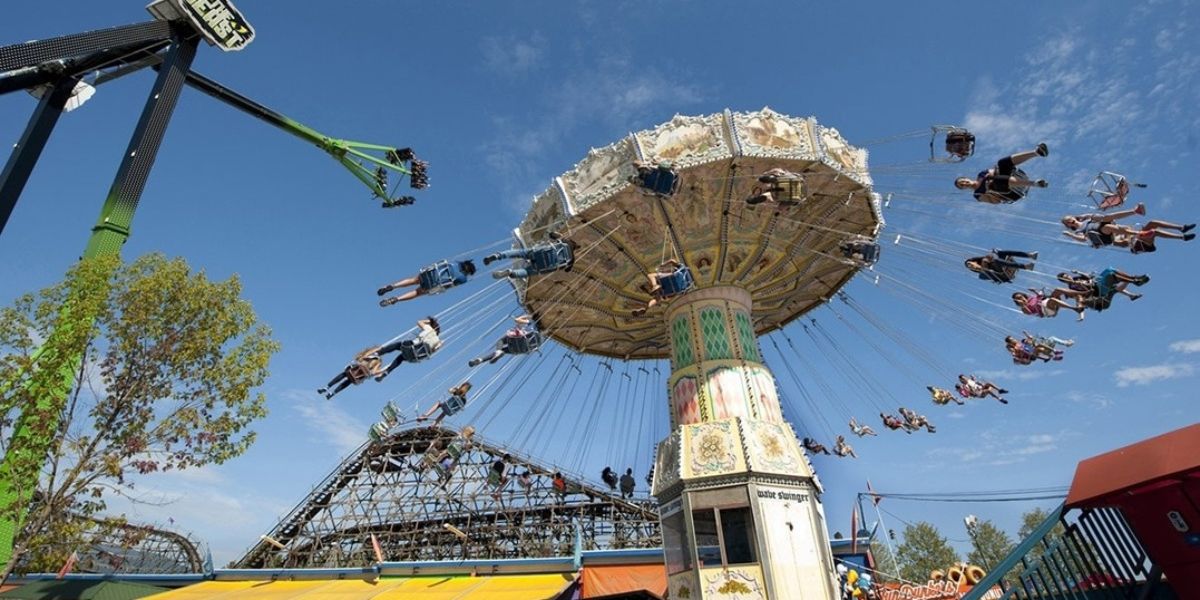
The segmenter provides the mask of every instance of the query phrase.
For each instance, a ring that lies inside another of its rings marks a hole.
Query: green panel
[[[685,312],[678,315],[672,323],[672,342],[674,353],[675,369],[686,367],[694,363],[695,359],[693,352],[690,327],[689,326],[689,315]]]
[[[706,360],[729,359],[734,358],[724,318],[724,311],[718,308],[710,308],[700,310],[700,326],[705,346]]]
[[[744,312],[738,311],[735,314],[735,323],[745,359],[757,362],[762,362],[752,324],[748,314]]]

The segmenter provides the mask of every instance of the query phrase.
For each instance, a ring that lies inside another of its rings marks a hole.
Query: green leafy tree
[[[241,285],[236,276],[223,281],[210,281],[203,272],[192,272],[184,261],[152,253],[126,265],[112,259],[81,260],[58,285],[21,297],[0,312],[0,415],[6,454],[15,414],[38,403],[40,392],[62,373],[56,357],[84,353],[56,431],[34,431],[29,434],[51,436],[54,442],[43,464],[40,485],[18,499],[25,505],[0,507],[9,511],[31,506],[17,539],[17,552],[4,568],[4,578],[20,560],[25,571],[57,570],[74,549],[86,547],[89,536],[99,531],[90,517],[99,516],[115,494],[136,501],[133,476],[219,464],[244,453],[256,437],[249,424],[266,415],[265,396],[256,389],[267,379],[269,358],[280,348],[248,302],[240,298]]]
[[[897,563],[895,557],[886,544],[875,542],[870,543],[870,550],[875,562],[875,566],[874,583],[880,583],[889,582],[895,579],[889,576],[897,574]]]
[[[929,580],[930,574],[933,570],[946,570],[959,561],[959,556],[933,524],[923,521],[906,527],[903,533],[903,541],[897,549],[897,560],[900,566],[900,576],[905,580],[923,583]]]
[[[978,565],[989,571],[1012,552],[1015,546],[1009,535],[989,520],[982,520],[977,523],[971,533],[972,549],[967,557],[967,563],[974,565]]]

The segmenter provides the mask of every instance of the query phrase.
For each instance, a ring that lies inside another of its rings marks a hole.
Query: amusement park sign
[[[168,20],[179,17],[170,13],[175,12],[185,15],[194,28],[202,34],[209,43],[225,51],[241,50],[253,40],[255,33],[253,28],[230,0],[157,0],[147,8],[155,15]],[[164,10],[164,4],[170,5],[175,11]]]
[[[963,594],[971,589],[971,585],[962,585],[950,580],[930,580],[926,585],[902,584],[884,584],[879,590],[879,600],[959,600]],[[995,600],[1002,596],[1003,592],[999,586],[995,586],[982,596],[982,600]]]

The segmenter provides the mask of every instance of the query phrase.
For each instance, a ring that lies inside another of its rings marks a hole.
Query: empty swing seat
[[[659,276],[658,281],[661,288],[660,295],[665,298],[677,295],[686,292],[692,288],[694,284],[694,280],[689,268],[685,266],[681,266],[671,274],[666,276]]]

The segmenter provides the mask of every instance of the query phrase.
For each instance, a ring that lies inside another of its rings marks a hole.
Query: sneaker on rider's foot
[[[1145,215],[1146,213],[1145,207],[1144,203],[1138,203],[1134,209],[1134,213],[1138,215]]]
[[[1031,260],[1035,260],[1035,262],[1038,258],[1038,253],[1039,252],[1036,251],[1029,253],[1029,259]]]
[[[1142,275],[1135,278],[1134,279],[1133,283],[1138,286],[1144,285],[1150,281],[1150,277],[1147,275]]]
[[[1194,239],[1195,239],[1196,235],[1195,233],[1185,233],[1183,236],[1183,241],[1190,241]]]
[[[503,269],[492,272],[492,277],[496,279],[503,279],[509,277],[511,273],[511,269]]]
[[[1143,294],[1136,294],[1132,293],[1127,296],[1129,297],[1131,301],[1135,301],[1141,298]]]
[[[1181,233],[1188,233],[1197,226],[1194,222],[1190,224],[1184,224],[1180,229]]]
[[[480,359],[476,358],[475,359],[471,359],[468,364],[471,368],[478,366],[482,362]]]
[[[1048,184],[1047,180],[1043,179],[1039,179],[1034,182],[1035,186],[1039,188],[1047,188]]]
[[[379,301],[379,305],[382,307],[386,307],[399,302],[398,297],[394,297],[390,298],[385,298]]]
[[[1038,144],[1035,151],[1038,156],[1043,157],[1047,157],[1049,152],[1048,145],[1044,142]]]
[[[377,290],[377,295],[379,296],[383,296],[385,295],[393,289],[389,286],[385,286],[378,289]]]
[[[496,254],[492,254],[484,257],[483,260],[483,265],[488,265],[495,261],[500,260],[500,256]]]

